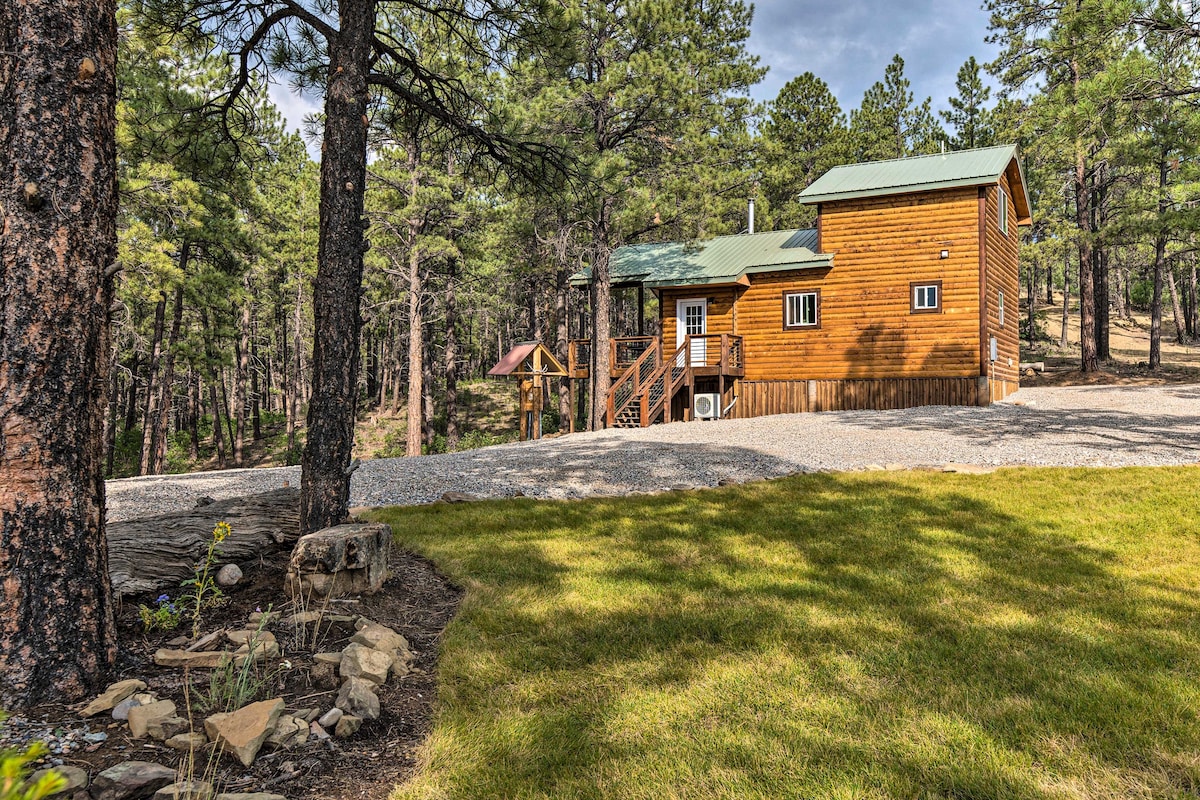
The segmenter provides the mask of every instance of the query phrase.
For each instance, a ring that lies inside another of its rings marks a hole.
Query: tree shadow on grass
[[[687,796],[790,796],[1058,797],[1072,783],[1097,796],[1119,796],[1148,782],[1161,791],[1191,791],[1200,774],[1187,756],[1200,750],[1192,681],[1200,666],[1194,634],[1200,601],[1184,587],[1155,585],[1120,569],[1122,553],[1087,542],[1049,514],[1014,515],[979,483],[813,474],[770,484],[621,501],[541,504],[521,501],[474,530],[415,530],[413,543],[440,559],[448,556],[481,586],[448,634],[443,680],[448,688],[427,778],[452,794],[564,797]]]

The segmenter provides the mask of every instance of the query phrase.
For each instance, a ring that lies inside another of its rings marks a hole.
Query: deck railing
[[[615,379],[623,374],[649,349],[657,347],[658,338],[649,336],[612,337],[609,342],[610,376]],[[590,339],[576,339],[569,342],[568,368],[572,377],[583,378],[589,375],[592,362],[592,348]]]

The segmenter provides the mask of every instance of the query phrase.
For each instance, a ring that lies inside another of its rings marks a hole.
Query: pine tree
[[[898,53],[885,70],[884,81],[873,84],[865,93],[859,108],[850,113],[850,136],[855,156],[860,161],[882,160],[935,152],[944,139],[944,133],[933,116],[930,99],[926,98],[920,105],[915,105],[910,82],[904,75],[904,61]]]
[[[942,119],[951,126],[952,132],[947,141],[951,148],[957,150],[987,147],[995,143],[995,136],[990,111],[986,106],[992,90],[984,84],[980,74],[981,66],[972,55],[958,71],[956,82],[957,96],[948,98],[949,110],[938,112]]]
[[[111,0],[63,0],[52,3],[4,3],[0,5],[0,138],[4,145],[8,177],[0,186],[0,224],[4,242],[0,260],[0,420],[0,575],[0,700],[7,709],[81,698],[98,687],[115,660],[116,644],[104,522],[103,440],[109,357],[109,311],[116,254],[116,150],[115,146],[116,10]]]

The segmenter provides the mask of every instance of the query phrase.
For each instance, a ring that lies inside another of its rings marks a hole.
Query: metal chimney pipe
[[[748,233],[752,235],[755,233],[755,202],[754,198],[748,198]]]

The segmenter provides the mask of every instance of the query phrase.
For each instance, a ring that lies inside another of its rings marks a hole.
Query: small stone
[[[343,652],[322,652],[314,654],[313,659],[315,663],[326,663],[335,666],[339,666],[343,656]]]
[[[320,709],[315,707],[312,708],[302,709],[294,711],[294,716],[303,720],[307,723],[314,721],[320,716]]]
[[[736,479],[732,478],[722,478],[717,481],[717,486],[722,487],[738,485],[741,482]]]
[[[336,706],[349,714],[373,720],[378,718],[380,714],[380,705],[378,697],[375,692],[376,684],[361,678],[353,677],[345,681],[337,697]]]
[[[190,730],[190,724],[187,720],[177,716],[151,720],[147,726],[147,732],[151,739],[164,742],[168,739]]]
[[[107,732],[95,732],[93,733],[88,733],[83,736],[84,740],[89,743],[98,743],[106,741],[108,737]]]
[[[156,700],[152,695],[144,694],[139,694],[132,697],[127,698],[116,705],[112,711],[112,718],[119,720],[127,720],[128,716],[129,710],[134,707],[147,704]]]
[[[281,652],[279,646],[272,636],[271,641],[255,641],[252,650],[249,644],[245,644],[238,648],[234,655],[234,663],[239,666],[248,658],[255,662],[263,661],[268,658],[278,658]]]
[[[198,652],[190,653],[182,650],[160,649],[155,652],[154,659],[155,664],[166,667],[211,668],[217,668],[222,666],[231,658],[231,654],[225,651]]]
[[[309,722],[294,716],[284,715],[279,718],[274,729],[267,739],[265,744],[274,749],[283,748],[285,749],[302,744],[307,740],[309,733]]]
[[[109,710],[135,693],[146,688],[146,684],[142,680],[130,679],[117,682],[109,685],[103,693],[94,699],[84,707],[80,713],[82,717],[91,717],[101,712]]]
[[[335,730],[335,736],[339,738],[347,738],[357,732],[361,727],[363,723],[363,719],[359,717],[350,715],[345,715],[338,720]]]
[[[370,648],[391,654],[402,650],[406,652],[409,648],[408,640],[390,628],[370,621],[368,624],[357,631],[351,638],[352,643],[360,644]]]
[[[284,708],[284,701],[278,698],[250,704],[232,713],[215,714],[205,719],[205,731],[211,740],[237,757],[244,766],[250,766],[267,737],[273,729]]]
[[[185,635],[180,635],[168,641],[167,643],[170,647],[179,648],[186,647],[191,641],[189,637]]]
[[[230,643],[237,645],[246,645],[252,640],[260,644],[271,643],[277,643],[277,639],[269,630],[248,629],[231,631],[226,634]]]
[[[362,677],[376,684],[381,684],[386,681],[389,671],[395,659],[388,653],[356,643],[352,643],[343,650],[343,658],[340,663],[339,674],[344,678]]]
[[[173,783],[158,789],[153,796],[153,800],[210,800],[213,796],[213,788],[210,783],[198,780],[192,780]]]
[[[310,723],[310,733],[316,740],[326,740],[331,738],[327,731],[317,722]]]
[[[172,749],[186,752],[192,750],[201,748],[208,743],[208,739],[205,733],[198,731],[179,733],[165,740],[166,746]]]
[[[51,769],[43,769],[35,771],[30,778],[30,783],[35,783],[44,775],[52,772],[57,774],[66,780],[65,786],[57,791],[55,795],[62,795],[88,788],[88,774],[86,770],[73,766],[57,765]]]
[[[161,700],[149,704],[137,706],[130,709],[128,721],[132,737],[136,739],[146,738],[149,733],[150,725],[164,719],[176,716],[176,707],[173,701],[167,700]]]
[[[325,728],[334,727],[344,714],[342,709],[334,707],[318,719],[319,724]]]
[[[154,763],[141,761],[127,761],[116,765],[99,773],[93,781],[89,792],[93,800],[133,800],[137,798],[148,798],[158,789],[175,781],[176,773],[174,769]]]
[[[455,503],[473,502],[481,499],[481,498],[468,493],[453,491],[446,491],[441,497],[442,502],[454,504]]]
[[[285,620],[285,624],[292,627],[298,627],[302,625],[311,624],[320,621],[323,615],[318,611],[304,611],[292,615]]]
[[[272,624],[280,618],[280,612],[276,611],[263,612],[263,611],[250,612],[248,619],[249,623],[256,626],[264,626]]]
[[[243,572],[237,564],[231,563],[222,566],[217,572],[215,579],[216,584],[223,588],[231,588],[237,585],[243,579]]]

